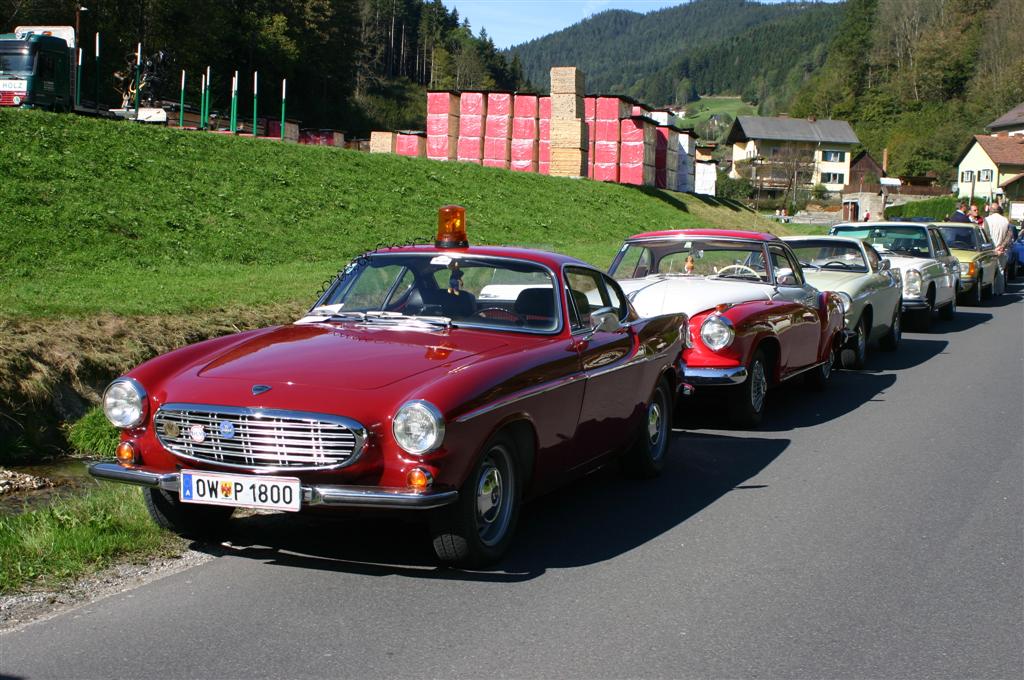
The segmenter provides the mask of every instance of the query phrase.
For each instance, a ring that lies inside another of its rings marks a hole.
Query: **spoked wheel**
[[[768,377],[768,370],[763,352],[757,349],[748,367],[748,375],[745,382],[734,388],[729,388],[734,391],[729,397],[729,408],[730,420],[734,426],[742,428],[755,428],[762,422],[769,384]]]
[[[432,528],[434,550],[441,561],[465,566],[479,566],[500,559],[510,543],[519,512],[521,489],[516,462],[515,445],[507,435],[498,435],[484,448],[484,453],[460,490],[459,500],[453,505],[442,509],[435,515]]]
[[[638,441],[626,454],[626,466],[629,472],[640,477],[654,477],[660,474],[663,469],[671,433],[672,413],[672,401],[670,387],[664,378],[660,378],[647,405]]]
[[[233,512],[233,508],[229,507],[184,503],[179,500],[178,494],[155,488],[143,488],[142,492],[145,505],[153,521],[159,526],[187,538],[213,541],[222,539],[226,533],[228,522]]]
[[[812,389],[819,390],[823,390],[827,385],[832,375],[837,356],[837,342],[834,337],[830,343],[828,355],[825,361],[807,373],[807,383]]]
[[[880,341],[880,348],[885,351],[893,351],[897,349],[901,340],[902,334],[902,317],[901,308],[898,303],[895,309],[893,318],[888,332]]]
[[[844,368],[856,370],[860,370],[865,367],[869,332],[867,325],[867,320],[863,315],[857,325],[855,331],[855,340],[851,359],[843,361]]]

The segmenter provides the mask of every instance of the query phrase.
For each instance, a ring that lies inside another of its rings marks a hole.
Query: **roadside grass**
[[[434,237],[437,207],[452,203],[466,206],[472,242],[539,247],[560,251],[605,267],[625,235],[660,228],[705,227],[779,229],[737,204],[665,191],[502,171],[463,163],[449,163],[199,133],[29,111],[0,109],[0,203],[9,207],[0,225],[0,248],[6,263],[0,270],[0,317],[14,318],[114,314],[179,314],[224,307],[312,301],[321,284],[354,256],[381,243],[398,243]]]
[[[61,498],[44,509],[30,510],[18,515],[0,518],[0,594],[7,594],[33,583],[46,584],[87,574],[120,561],[181,554],[187,545],[186,541],[160,529],[151,521],[145,509],[138,489],[121,485],[105,484],[82,495]]]
[[[83,417],[67,426],[67,440],[76,453],[91,457],[114,458],[116,448],[119,442],[119,431],[111,425],[100,406],[95,406],[88,410]]]
[[[701,98],[696,102],[687,105],[687,111],[695,111],[694,115],[688,115],[683,121],[686,126],[695,126],[707,122],[713,115],[722,114],[728,114],[734,119],[740,115],[756,115],[756,107],[743,101],[740,97],[716,96],[706,96]]]

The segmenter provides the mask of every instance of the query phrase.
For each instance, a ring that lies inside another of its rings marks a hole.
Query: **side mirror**
[[[790,273],[788,274],[784,274],[778,277],[777,280],[778,285],[783,286],[795,286],[799,285],[795,275]]]
[[[889,271],[891,267],[891,262],[887,259],[880,259],[878,266],[878,272],[884,272]]]
[[[621,327],[618,316],[618,312],[612,308],[608,307],[604,307],[590,312],[591,327],[593,331],[613,332],[618,331]]]

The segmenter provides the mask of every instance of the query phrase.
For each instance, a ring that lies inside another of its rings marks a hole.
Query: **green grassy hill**
[[[676,193],[502,171],[474,166],[246,139],[19,110],[0,110],[0,204],[6,207],[0,222],[0,318],[190,312],[236,305],[257,306],[289,301],[311,302],[323,282],[357,254],[378,244],[434,237],[437,207],[454,202],[466,206],[471,240],[478,243],[527,245],[564,252],[606,266],[624,235],[653,228],[700,226],[754,227],[755,216],[740,208]]]

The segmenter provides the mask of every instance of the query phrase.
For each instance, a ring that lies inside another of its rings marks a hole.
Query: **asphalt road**
[[[929,334],[907,334],[897,354],[872,353],[866,372],[841,372],[820,396],[796,385],[772,392],[766,426],[756,433],[721,430],[714,408],[695,409],[676,438],[666,475],[652,482],[625,481],[608,469],[527,507],[511,556],[494,570],[472,573],[434,568],[425,535],[415,526],[383,520],[283,523],[270,516],[239,520],[230,546],[211,562],[0,637],[0,676],[7,678],[192,678],[375,677],[566,678],[644,677],[747,678],[1024,678],[1024,452],[1021,445],[1024,387],[1024,304],[1015,285],[1010,294],[982,308],[962,308],[956,322],[937,322]]]

